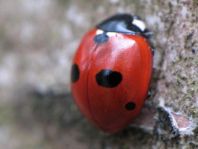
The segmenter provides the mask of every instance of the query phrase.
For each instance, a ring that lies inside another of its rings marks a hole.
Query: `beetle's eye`
[[[104,69],[102,70],[96,74],[96,80],[97,84],[104,87],[111,88],[118,86],[121,82],[122,80],[122,76],[120,72],[114,71],[108,69]]]

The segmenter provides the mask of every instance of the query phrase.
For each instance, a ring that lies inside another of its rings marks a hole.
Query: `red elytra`
[[[139,32],[133,28],[132,33],[121,32],[114,27],[110,27],[110,33],[107,25],[103,27],[103,26],[102,25],[89,31],[83,38],[79,47],[74,57],[71,76],[72,80],[71,89],[76,103],[83,114],[94,124],[105,132],[114,133],[119,131],[132,122],[134,118],[138,116],[144,104],[145,99],[146,99],[152,72],[152,51],[147,39],[141,30]],[[107,24],[112,22],[113,17],[104,22]],[[116,15],[115,19],[120,21]]]

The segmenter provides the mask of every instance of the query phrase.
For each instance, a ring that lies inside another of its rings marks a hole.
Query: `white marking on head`
[[[138,19],[134,19],[132,22],[132,24],[133,24],[140,28],[141,31],[144,31],[146,28],[146,26],[144,22]]]
[[[101,34],[105,31],[98,29],[97,29],[96,34],[97,35]]]
[[[115,32],[107,32],[107,36],[109,37],[116,36],[117,33]]]

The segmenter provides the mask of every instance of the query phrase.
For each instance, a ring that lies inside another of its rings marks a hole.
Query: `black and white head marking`
[[[97,25],[97,28],[105,32],[114,32],[128,34],[139,34],[147,38],[151,35],[151,32],[147,29],[145,24],[143,20],[139,17],[137,16],[133,16],[129,14],[118,14],[113,16],[108,19],[105,20],[101,23]]]
[[[133,25],[137,27],[139,31],[140,30],[142,32],[144,32],[146,28],[146,24],[139,18],[137,17],[133,17],[132,24]]]

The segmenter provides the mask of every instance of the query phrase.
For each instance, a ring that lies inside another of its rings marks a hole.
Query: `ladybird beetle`
[[[128,14],[118,14],[105,20],[92,29],[84,36],[74,57],[71,72],[71,89],[76,103],[83,114],[94,124],[105,132],[114,133],[119,131],[125,127],[134,120],[134,118],[138,116],[142,108],[147,95],[152,73],[152,49],[149,43],[150,32],[146,27],[144,22],[139,17]]]

